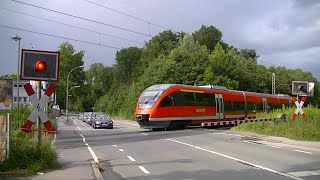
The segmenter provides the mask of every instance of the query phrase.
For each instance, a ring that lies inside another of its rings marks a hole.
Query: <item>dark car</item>
[[[108,114],[100,112],[94,112],[93,114],[92,112],[91,118],[91,122],[92,126],[94,129],[99,128],[106,128],[113,129],[113,123],[112,119]]]

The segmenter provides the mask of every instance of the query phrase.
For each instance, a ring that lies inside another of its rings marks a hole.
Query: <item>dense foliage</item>
[[[204,85],[211,84],[223,86],[232,89],[265,93],[271,93],[272,72],[276,74],[276,93],[285,94],[291,94],[291,81],[298,80],[316,82],[315,93],[314,98],[308,98],[308,102],[316,106],[320,106],[320,83],[310,72],[306,72],[299,69],[288,69],[284,67],[268,67],[258,64],[257,60],[259,56],[254,49],[239,49],[222,41],[222,32],[214,26],[202,26],[200,29],[190,34],[183,32],[173,32],[169,30],[160,33],[147,42],[143,48],[134,47],[124,48],[117,52],[115,64],[111,67],[107,67],[100,63],[92,64],[86,71],[82,68],[76,68],[71,74],[69,80],[69,105],[69,110],[74,111],[96,111],[104,111],[117,116],[121,116],[127,118],[132,118],[134,114],[135,105],[139,96],[145,88],[151,85],[161,83],[173,83],[193,85]],[[65,109],[66,99],[66,88],[67,76],[73,68],[83,65],[84,51],[76,52],[70,43],[64,43],[60,45],[59,50],[61,54],[60,73],[60,79],[57,84],[57,101],[61,109]],[[81,88],[74,89],[73,87],[81,85]]]

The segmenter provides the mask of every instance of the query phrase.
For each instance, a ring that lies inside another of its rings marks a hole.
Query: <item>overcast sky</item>
[[[320,0],[240,0],[115,0],[89,0],[89,1],[103,5],[161,26],[169,28],[175,31],[193,32],[199,29],[201,25],[214,26],[222,31],[224,41],[239,48],[254,48],[260,56],[258,62],[266,66],[285,66],[289,68],[299,68],[311,72],[320,79]],[[17,35],[21,37],[21,48],[27,49],[31,48],[43,50],[56,51],[61,43],[68,41],[75,47],[76,51],[84,50],[85,54],[84,60],[85,64],[97,62],[110,66],[114,63],[115,54],[117,50],[111,48],[36,34],[19,30],[5,28],[1,26],[7,26],[79,40],[120,48],[134,46],[142,47],[144,42],[149,40],[148,34],[155,35],[164,30],[164,29],[151,25],[149,30],[148,24],[93,4],[85,0],[15,0],[89,19],[137,32],[141,34],[130,32],[95,23],[82,20],[8,0],[0,0],[0,7],[0,74],[17,74],[17,67],[18,43],[12,40],[12,36]],[[90,32],[29,16],[21,13],[27,14],[56,21],[70,25],[84,28],[101,33]],[[101,34],[106,34],[132,40],[126,41],[106,36]],[[131,41],[142,42],[137,43]]]

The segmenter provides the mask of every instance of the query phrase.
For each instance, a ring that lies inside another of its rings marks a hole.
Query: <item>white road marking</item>
[[[83,136],[83,142],[86,142],[85,138]]]
[[[312,154],[313,153],[305,151],[299,150],[294,150],[294,151],[308,154]]]
[[[257,143],[250,141],[244,141],[242,142],[253,144],[257,144]]]
[[[124,150],[123,149],[119,149],[119,151],[124,152]]]
[[[135,161],[137,161],[135,159],[130,156],[126,156],[129,157],[127,158],[134,162]]]
[[[141,134],[146,135],[147,135],[149,134],[143,133]]]
[[[293,172],[289,172],[288,174],[298,177],[311,176],[315,176],[320,175],[320,170],[315,170],[317,171],[307,171]]]
[[[275,146],[267,144],[260,143],[252,141],[244,141],[242,142],[253,144],[258,144],[259,146],[259,144],[263,145],[274,148],[278,148],[278,149],[282,147],[276,146]]]
[[[80,133],[80,135],[83,139],[85,137]]]
[[[235,134],[231,134],[225,133],[225,135],[233,136],[240,137],[246,137],[241,135]]]
[[[182,142],[176,140],[170,139],[165,139],[167,140],[178,143],[190,146],[200,150],[204,151],[221,156],[235,161],[240,162],[244,164],[245,164],[258,168],[275,173],[276,174],[283,175],[281,176],[289,177],[293,179],[300,180],[304,180],[302,179],[289,174],[284,173],[259,165],[242,160],[234,157],[230,156],[217,152],[209,150],[196,146]]]
[[[165,139],[167,140],[175,142],[189,146],[193,147],[195,146],[187,143],[185,143],[171,139]]]
[[[268,144],[263,144],[266,146],[274,148],[278,148],[278,149],[282,147],[270,145]]]
[[[146,174],[150,174],[150,172],[146,170],[143,166],[138,166],[140,169],[141,170]]]
[[[112,145],[113,147],[117,147],[117,145]]]
[[[73,119],[72,119],[75,125],[77,125],[76,121]]]
[[[244,137],[246,136],[236,134],[232,134],[219,132],[214,132],[211,134],[216,135],[220,135],[218,134],[223,135],[233,136],[240,137]],[[209,131],[210,131],[210,130],[209,129]]]
[[[91,154],[93,158],[96,163],[99,163],[99,161],[96,155],[92,149],[92,148],[88,146],[88,149]]]

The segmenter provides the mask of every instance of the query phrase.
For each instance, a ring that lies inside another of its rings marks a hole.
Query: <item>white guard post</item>
[[[32,87],[29,82],[28,84],[24,85],[24,87],[28,95],[33,106],[33,110],[29,117],[28,117],[27,121],[21,129],[22,131],[29,132],[32,126],[35,122],[38,116],[44,125],[46,129],[50,132],[54,131],[54,130],[50,121],[47,115],[44,111],[44,108],[47,102],[51,95],[55,90],[55,87],[52,85],[50,85],[44,94],[40,99],[40,101],[37,97],[37,96],[32,88]]]

